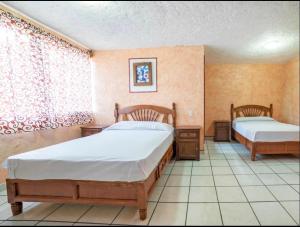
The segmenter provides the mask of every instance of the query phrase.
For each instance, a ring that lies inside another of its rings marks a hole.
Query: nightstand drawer
[[[198,138],[199,137],[197,132],[192,131],[190,132],[178,132],[178,137],[181,138]]]

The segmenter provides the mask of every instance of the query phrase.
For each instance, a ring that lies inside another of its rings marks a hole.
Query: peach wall
[[[107,51],[99,51],[95,52],[93,59],[95,66],[95,98],[96,120],[99,123],[111,123],[114,121],[113,114],[115,101],[119,103],[121,107],[137,104],[150,104],[166,106],[171,108],[172,101],[177,104],[177,121],[178,125],[196,124],[203,126],[204,122],[204,50],[203,46],[181,46],[177,47],[171,47],[155,48]],[[128,58],[146,58],[148,57],[157,57],[157,66],[158,92],[150,93],[129,93],[128,86],[129,77]],[[204,136],[202,132],[201,141],[201,149],[203,149]],[[192,111],[192,116],[189,116],[188,111]]]
[[[282,92],[284,85],[285,69],[285,65],[277,64],[209,64],[205,66],[205,128],[206,136],[213,136],[214,132],[213,125],[213,120],[230,120],[230,106],[232,102],[236,106],[250,104],[255,104],[269,106],[272,102],[274,110],[274,118],[280,120],[281,120],[281,112]]]
[[[11,135],[0,135],[0,165],[8,157],[16,154],[47,146],[55,144],[80,137],[80,126],[75,126],[71,127],[63,127],[55,129],[43,130],[34,132],[22,133]],[[0,167],[0,183],[5,181],[6,174],[6,170]]]
[[[299,125],[299,56],[290,61],[285,65],[286,73],[285,78],[285,82],[283,92],[282,117],[285,122],[294,124]]]

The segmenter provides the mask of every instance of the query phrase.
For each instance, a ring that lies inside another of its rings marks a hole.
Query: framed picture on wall
[[[157,90],[157,58],[130,58],[129,61],[129,92],[135,93],[142,92],[156,92]]]

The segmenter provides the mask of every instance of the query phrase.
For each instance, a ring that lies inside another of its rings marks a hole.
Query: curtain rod
[[[84,45],[63,34],[42,23],[34,19],[15,9],[1,2],[0,3],[0,10],[7,11],[8,11],[16,16],[17,16],[26,21],[37,27],[38,27],[48,32],[53,34],[77,47],[87,50],[91,52],[92,52],[92,50]]]

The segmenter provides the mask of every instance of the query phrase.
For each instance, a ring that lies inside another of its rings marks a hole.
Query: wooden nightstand
[[[214,121],[214,131],[215,129],[214,136],[214,141],[230,141],[230,137],[231,125],[230,121],[226,121],[226,120],[224,121]]]
[[[189,159],[200,160],[200,131],[201,127],[199,126],[179,126],[177,127],[176,128],[176,160],[185,159]]]
[[[104,129],[110,126],[108,125],[99,125],[95,124],[97,125],[90,125],[82,126],[81,129],[81,136],[83,137],[98,133],[102,131]]]

